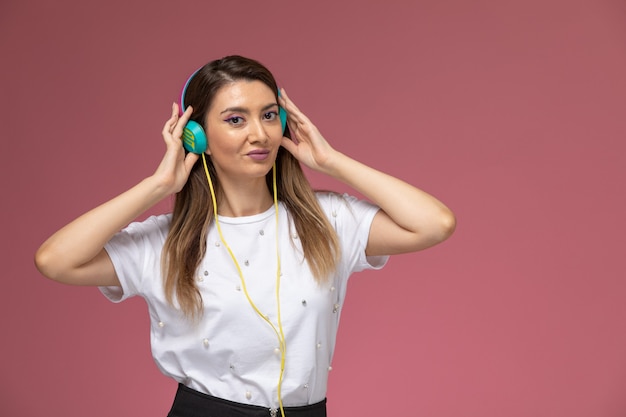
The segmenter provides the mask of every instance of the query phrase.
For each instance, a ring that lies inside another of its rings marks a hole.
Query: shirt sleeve
[[[99,287],[100,291],[111,301],[117,303],[134,296],[142,294],[146,280],[161,279],[161,275],[154,276],[155,272],[159,270],[162,249],[168,232],[171,219],[171,215],[151,216],[143,222],[134,222],[118,233],[104,246],[112,262],[120,283],[122,287],[113,286]]]
[[[341,242],[342,258],[348,273],[356,272],[368,269],[380,269],[388,262],[389,256],[366,256],[365,251],[368,242],[370,229],[373,219],[379,210],[377,206],[365,200],[360,200],[353,196],[346,194],[341,195],[329,193],[318,195],[322,206],[327,212],[327,216],[335,229]]]

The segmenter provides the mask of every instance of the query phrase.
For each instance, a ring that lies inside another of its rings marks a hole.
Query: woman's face
[[[280,146],[283,133],[279,116],[279,109],[274,93],[267,85],[260,81],[240,80],[227,85],[218,90],[207,113],[205,123],[207,127],[208,151],[219,176],[228,176],[234,179],[264,178],[271,168],[275,160]]]

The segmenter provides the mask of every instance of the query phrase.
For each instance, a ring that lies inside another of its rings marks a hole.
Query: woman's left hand
[[[330,173],[334,156],[336,152],[325,139],[314,124],[298,108],[289,98],[284,89],[281,89],[281,93],[279,97],[279,104],[287,113],[287,122],[293,138],[282,137],[282,146],[288,150],[294,157],[311,169],[325,173]]]

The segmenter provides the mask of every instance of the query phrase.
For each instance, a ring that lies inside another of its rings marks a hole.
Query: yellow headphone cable
[[[205,154],[202,152],[202,157],[205,173],[209,184],[213,206],[214,217],[217,230],[221,241],[227,250],[234,263],[241,281],[243,291],[249,303],[257,314],[266,322],[270,325],[278,339],[281,356],[280,365],[280,371],[277,389],[279,407],[281,412],[281,416],[285,417],[281,394],[282,385],[285,367],[286,345],[284,333],[281,320],[280,297],[280,283],[281,269],[278,228],[279,214],[277,192],[276,166],[275,162],[272,169],[273,196],[275,212],[276,234],[276,254],[277,258],[276,287],[277,317],[277,327],[266,315],[261,312],[252,300],[248,292],[243,274],[240,266],[233,252],[223,236],[218,218],[216,198],[212,182],[207,165]]]

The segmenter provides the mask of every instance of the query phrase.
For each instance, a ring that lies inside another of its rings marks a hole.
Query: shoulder
[[[172,214],[162,214],[160,215],[154,215],[147,218],[145,220],[132,222],[117,235],[118,239],[125,236],[134,240],[164,241],[169,231],[172,218]]]
[[[168,230],[170,226],[172,219],[172,214],[161,214],[159,215],[153,215],[148,217],[144,220],[140,221],[136,221],[129,224],[126,229],[151,230],[155,229],[164,230]]]
[[[343,195],[335,192],[329,191],[316,191],[315,194],[318,202],[323,209],[333,205],[339,200],[343,198],[345,194]]]
[[[378,211],[378,207],[367,201],[346,193],[341,194],[339,193],[327,191],[317,191],[316,194],[317,199],[321,207],[328,216],[337,217],[340,213],[345,212],[349,213],[354,216],[359,216],[361,212]]]

